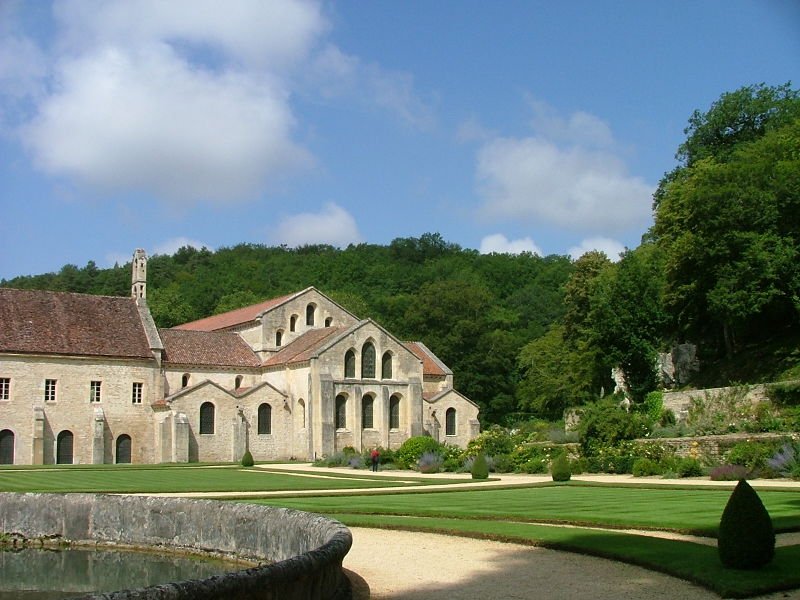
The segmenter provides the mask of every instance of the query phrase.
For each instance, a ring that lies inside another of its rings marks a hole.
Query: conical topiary
[[[471,474],[473,479],[487,479],[489,474],[488,465],[485,456],[480,452],[475,458],[473,462],[471,470]]]
[[[254,464],[254,460],[252,455],[250,451],[246,450],[242,457],[241,461],[241,465],[245,467],[252,467]]]
[[[718,539],[718,548],[720,559],[724,566],[736,569],[757,569],[767,564],[773,559],[775,550],[775,535],[770,516],[758,495],[743,478],[737,485],[729,499],[721,518]]]
[[[551,467],[551,474],[553,481],[560,482],[569,481],[571,477],[571,471],[568,459],[565,453],[560,453],[553,461]]]

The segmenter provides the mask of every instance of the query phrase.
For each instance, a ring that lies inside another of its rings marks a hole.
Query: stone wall
[[[179,582],[139,589],[83,597],[100,600],[149,599],[197,600],[256,599],[343,599],[351,597],[350,584],[342,569],[342,561],[352,545],[352,535],[344,525],[321,516],[289,509],[201,500],[123,496],[0,493],[0,532],[23,538],[55,538],[76,543],[102,543],[149,547],[165,547],[196,552],[212,552],[253,561],[270,563],[208,579]]]
[[[692,398],[698,398],[715,397],[724,394],[735,393],[742,388],[739,387],[724,387],[720,388],[712,388],[697,390],[691,390],[672,392],[665,392],[663,395],[663,408],[672,411],[678,421],[685,421],[688,415],[688,411]],[[747,398],[754,403],[762,402],[767,400],[767,386],[762,384],[747,386]]]
[[[736,434],[713,435],[698,437],[666,438],[647,438],[637,439],[636,442],[646,444],[660,444],[674,449],[676,456],[692,458],[705,458],[720,462],[726,453],[735,445],[741,442],[778,441],[786,439],[788,434],[770,433],[753,434],[743,433],[734,433]]]

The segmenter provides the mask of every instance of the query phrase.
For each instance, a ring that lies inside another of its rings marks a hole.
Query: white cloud
[[[310,162],[310,156],[290,139],[293,120],[284,92],[270,81],[244,72],[213,73],[191,67],[166,44],[152,44],[132,52],[109,47],[60,64],[57,91],[41,104],[38,116],[23,131],[23,138],[40,168],[53,175],[65,175],[104,191],[144,190],[176,202],[188,203],[203,200],[223,202],[251,198],[275,178]]]
[[[152,248],[144,248],[148,256],[159,255],[172,255],[178,250],[183,247],[192,247],[199,250],[205,247],[210,250],[214,249],[212,246],[196,240],[181,236],[169,239]],[[116,265],[123,265],[131,261],[133,252],[124,253],[117,252],[106,253],[105,259],[106,265],[110,267]]]
[[[37,96],[44,91],[44,81],[47,71],[45,56],[32,40],[24,36],[12,35],[2,35],[0,39],[0,94],[16,98],[21,98],[27,96]]]
[[[423,130],[431,127],[435,121],[433,109],[430,102],[423,99],[415,88],[413,77],[410,73],[395,71],[388,71],[373,63],[368,64],[357,57],[343,52],[333,45],[328,45],[316,55],[307,73],[308,83],[319,90],[323,96],[330,99],[343,98],[363,104],[375,106],[395,115],[411,126]]]
[[[61,0],[54,5],[55,16],[61,27],[61,46],[64,51],[80,53],[108,45],[136,47],[154,42],[166,42],[213,51],[220,51],[242,63],[273,70],[296,62],[306,57],[318,37],[329,28],[318,2],[306,0],[236,0],[222,3],[217,0],[128,0],[122,2],[104,2],[81,0]]]
[[[620,259],[620,255],[626,248],[619,242],[615,240],[603,237],[591,237],[583,240],[579,246],[574,246],[569,249],[568,253],[573,259],[577,259],[587,252],[595,250],[603,252],[612,262],[616,262]]]
[[[582,111],[578,111],[572,114],[567,118],[562,117],[554,108],[544,102],[529,98],[528,100],[534,115],[531,123],[534,130],[541,136],[553,141],[579,145],[585,147],[605,148],[613,146],[615,142],[610,127],[598,117]]]
[[[213,250],[213,247],[200,241],[181,236],[169,239],[159,244],[147,252],[149,255],[153,255],[157,254],[162,255],[172,255],[183,247],[191,247],[199,250],[205,247],[209,250]]]
[[[574,146],[563,148],[542,137],[496,138],[482,147],[478,152],[477,176],[480,194],[484,197],[484,212],[490,216],[558,226],[578,230],[620,231],[633,226],[641,226],[649,216],[653,188],[640,178],[629,175],[623,162],[611,152]]]
[[[308,244],[329,244],[334,246],[343,247],[351,243],[357,243],[361,241],[361,236],[354,218],[346,211],[334,203],[329,203],[318,213],[302,213],[284,218],[279,224],[275,233],[271,236],[274,242],[296,247]]]
[[[493,253],[504,254],[518,254],[526,252],[542,256],[543,254],[541,250],[533,241],[530,237],[514,240],[508,240],[504,234],[493,234],[483,238],[480,245],[480,254],[487,254]]]

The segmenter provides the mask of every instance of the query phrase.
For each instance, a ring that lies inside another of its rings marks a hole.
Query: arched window
[[[331,317],[327,317],[325,320],[325,327],[331,327],[333,322],[333,318]]]
[[[296,331],[297,315],[292,315],[290,319],[290,332],[294,332]]]
[[[306,326],[313,326],[315,323],[315,313],[316,305],[312,303],[312,304],[307,305],[306,312]]]
[[[190,380],[190,376],[188,373],[184,373],[182,377],[182,388],[186,388],[188,385]]]
[[[374,417],[374,401],[373,397],[369,395],[365,395],[362,399],[362,429],[372,429],[374,424],[373,415]]]
[[[73,450],[74,438],[72,432],[65,430],[58,434],[56,446],[56,464],[73,464]]]
[[[271,434],[271,424],[272,410],[271,405],[264,403],[258,407],[258,419],[257,428],[258,434]]]
[[[300,427],[304,429],[306,426],[306,408],[305,403],[303,399],[299,399],[298,404],[299,415],[298,416],[300,420]]]
[[[451,436],[456,435],[456,408],[449,408],[446,412],[446,435]]]
[[[392,379],[392,371],[393,363],[392,365],[393,358],[391,352],[386,351],[382,356],[381,379]]]
[[[283,330],[277,330],[275,336],[275,346],[279,348],[282,344]]]
[[[116,441],[116,463],[121,464],[127,464],[131,463],[132,447],[132,441],[130,436],[126,434],[121,434]]]
[[[344,364],[345,378],[355,378],[356,368],[356,361],[355,352],[351,349],[346,352]]]
[[[361,375],[362,379],[374,379],[376,371],[376,354],[374,345],[370,342],[366,342],[362,348],[361,367]]]
[[[347,398],[343,395],[338,395],[335,400],[335,429],[346,429],[346,422]]]
[[[235,379],[235,388],[233,388],[237,390],[242,387],[243,377],[244,376],[238,375]]]
[[[0,432],[0,464],[14,464],[15,436],[11,430],[6,429]]]
[[[210,402],[204,402],[200,408],[200,434],[214,434],[215,424],[215,406]]]
[[[390,397],[389,408],[389,429],[400,429],[400,402],[401,400],[399,396],[395,395]]]

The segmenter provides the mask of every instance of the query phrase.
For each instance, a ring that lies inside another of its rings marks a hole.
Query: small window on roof
[[[275,336],[275,346],[279,348],[282,344],[282,342],[283,330],[277,330]]]
[[[327,317],[325,320],[325,327],[331,327],[331,326],[333,322],[333,317]]]
[[[182,382],[181,384],[183,389],[189,385],[190,376],[188,373],[184,373],[182,377]]]
[[[315,315],[316,305],[312,303],[312,304],[307,305],[306,312],[306,325],[311,326],[315,325]]]
[[[296,329],[297,315],[292,315],[290,319],[290,332],[295,332]]]

